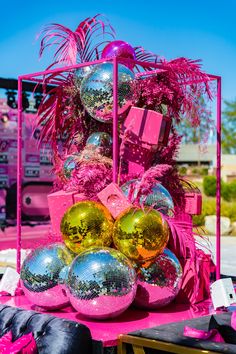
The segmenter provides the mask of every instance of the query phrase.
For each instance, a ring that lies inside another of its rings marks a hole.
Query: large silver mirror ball
[[[40,247],[32,251],[25,259],[22,266],[20,275],[22,288],[28,300],[38,306],[48,309],[58,309],[68,304],[69,300],[66,294],[65,282],[68,274],[68,268],[75,256],[71,251],[67,249],[65,245],[61,243],[56,243],[41,247]]]
[[[172,302],[177,295],[181,287],[182,275],[182,268],[179,261],[176,257],[169,249],[165,249],[163,254],[159,255],[152,264],[146,267],[139,268],[137,274],[137,291],[135,299],[134,304],[138,307],[146,309],[157,309],[165,306]]]
[[[129,307],[135,297],[136,291],[136,273],[130,261],[121,253],[114,249],[103,247],[92,248],[78,255],[70,267],[67,284],[70,302],[75,309],[81,314],[87,317],[97,319],[107,319],[118,316]]]
[[[75,83],[78,88],[80,88],[82,80],[91,73],[95,66],[84,66],[86,67],[81,67],[75,70]]]
[[[112,140],[111,135],[105,132],[94,132],[89,136],[87,140],[86,145],[90,145],[94,146],[98,150],[100,154],[105,156],[110,157],[112,156]]]
[[[141,206],[142,204],[145,206],[152,207],[157,210],[163,214],[171,216],[173,216],[174,204],[171,196],[167,189],[159,183],[157,181],[152,187],[150,192],[149,192],[145,198],[142,194],[140,196],[138,201]],[[140,182],[140,180],[136,179],[134,179],[127,182],[121,186],[121,188],[126,197],[128,197],[131,190],[133,190],[133,193],[131,203],[137,197],[138,189]]]
[[[78,160],[80,155],[78,154],[71,154],[73,155],[68,156],[64,162],[63,167],[63,174],[66,179],[70,179],[71,176],[73,171],[75,170],[77,163]]]
[[[89,114],[95,119],[101,122],[107,123],[108,122],[112,122],[113,100],[113,64],[107,62],[96,66],[90,74],[89,74],[82,80],[80,92],[82,103]],[[134,79],[134,73],[124,65],[120,64],[118,66],[118,114],[121,115],[132,105],[132,91],[131,87]]]

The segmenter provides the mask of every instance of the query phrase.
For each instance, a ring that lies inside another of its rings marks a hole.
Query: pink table
[[[80,322],[86,325],[90,329],[93,340],[102,341],[104,347],[112,346],[116,345],[119,334],[125,334],[139,329],[150,328],[158,325],[185,320],[206,315],[213,313],[211,302],[205,302],[201,307],[201,311],[195,312],[188,305],[174,304],[166,308],[159,311],[153,312],[142,310],[138,310],[134,308],[129,308],[127,311],[117,318],[103,321],[95,321],[86,319],[70,307],[65,308],[59,312],[50,312],[54,316]],[[42,312],[42,310],[29,303],[24,295],[15,297],[5,296],[0,297],[0,303],[3,304],[15,307]]]

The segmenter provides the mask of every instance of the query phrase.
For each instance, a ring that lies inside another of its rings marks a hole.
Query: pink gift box
[[[143,147],[147,149],[153,149],[154,146],[162,145],[166,146],[168,142],[169,135],[171,126],[171,119],[159,113],[152,110],[144,109],[136,107],[131,107],[128,115],[124,123],[124,128],[127,129],[127,128],[131,130],[131,133],[129,137],[130,142],[134,143]]]
[[[202,211],[202,196],[200,193],[188,192],[189,193],[185,193],[185,213],[192,215],[200,215]]]
[[[48,203],[51,222],[53,234],[54,233],[57,235],[61,235],[60,228],[60,226],[62,218],[69,207],[70,207],[75,203],[79,201],[84,200],[86,199],[84,195],[82,194],[78,194],[74,192],[66,192],[62,190],[60,190],[60,191],[52,193],[48,195]]]
[[[110,212],[113,217],[113,218],[117,218],[119,214],[126,210],[127,209],[132,206],[131,204],[124,195],[123,193],[117,184],[113,183],[111,183],[105,188],[100,192],[97,195],[99,199],[102,203]]]
[[[139,174],[144,172],[151,167],[154,154],[154,151],[149,150],[137,145],[129,143],[126,143],[124,149],[123,160],[126,166],[126,171],[123,172],[133,175]]]

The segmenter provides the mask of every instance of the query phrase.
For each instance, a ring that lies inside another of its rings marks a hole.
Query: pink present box
[[[192,215],[200,215],[202,211],[202,196],[200,193],[188,192],[186,193],[185,194],[185,213]]]
[[[60,191],[52,193],[48,195],[48,203],[51,222],[53,234],[54,233],[57,235],[61,235],[60,228],[60,226],[62,218],[69,207],[70,207],[75,203],[79,201],[84,200],[86,199],[84,195],[82,194],[78,194],[74,192],[66,192],[62,190],[60,190]]]
[[[127,209],[132,206],[131,204],[124,195],[123,193],[117,184],[113,183],[111,183],[105,188],[100,192],[97,195],[99,199],[102,203],[110,212],[113,217],[113,218],[117,218],[119,214],[126,210]]]
[[[152,166],[152,160],[154,155],[154,151],[149,150],[137,145],[129,143],[126,143],[124,149],[123,160],[125,167],[123,172],[127,173],[131,175],[136,175],[144,172]]]
[[[124,128],[127,129],[127,128],[131,130],[129,141],[143,147],[147,149],[153,149],[153,147],[157,147],[159,145],[166,146],[168,142],[169,135],[171,126],[171,119],[159,113],[152,110],[144,109],[136,107],[131,107],[128,115],[124,123]]]

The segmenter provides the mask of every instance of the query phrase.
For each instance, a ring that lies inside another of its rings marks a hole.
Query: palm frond
[[[140,46],[136,46],[138,47],[134,47],[136,58],[137,61],[143,61],[153,63],[157,63],[159,60],[159,56],[151,52],[147,51],[142,47]],[[146,71],[152,70],[153,69],[150,65],[150,67],[141,68],[144,69]],[[140,71],[139,69],[139,65],[135,65],[135,69],[138,71]]]
[[[168,62],[166,61],[162,61],[163,66],[164,70],[165,68],[172,73],[172,75],[176,77],[178,81],[179,85],[188,86],[190,87],[190,91],[196,91],[199,87],[204,86],[207,94],[209,98],[213,98],[211,92],[209,85],[209,79],[208,75],[201,70],[201,60],[198,59],[196,60],[189,59],[184,57],[179,58],[175,59]]]
[[[115,36],[114,30],[105,17],[99,14],[95,16],[86,19],[79,24],[75,31],[73,31],[67,27],[56,23],[51,24],[45,27],[41,34],[42,36],[40,47],[39,55],[41,58],[47,48],[55,48],[53,56],[53,62],[51,66],[62,65],[72,65],[93,60],[98,59],[101,50],[100,50],[103,45],[109,43]]]
[[[42,127],[41,132],[41,142],[42,140],[50,142],[54,153],[56,156],[58,149],[58,143],[59,139],[63,139],[63,144],[69,149],[74,136],[79,131],[84,134],[85,115],[83,107],[80,101],[80,97],[74,84],[74,78],[72,74],[66,75],[51,74],[51,75],[44,79],[44,86],[46,87],[48,82],[54,81],[55,85],[51,90],[44,95],[38,110],[38,117],[37,124]]]

